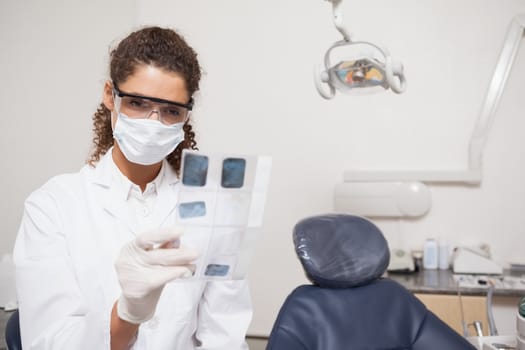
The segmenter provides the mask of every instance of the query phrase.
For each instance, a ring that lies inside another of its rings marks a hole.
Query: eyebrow
[[[115,83],[113,83],[113,89],[117,94],[120,97],[127,97],[140,98],[149,100],[153,102],[169,104],[181,107],[187,108],[188,110],[192,110],[194,102],[193,98],[190,98],[189,102],[186,104],[178,102],[152,97],[141,95],[128,93],[121,91]]]

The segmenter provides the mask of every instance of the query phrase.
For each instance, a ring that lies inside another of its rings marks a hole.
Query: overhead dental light
[[[497,114],[497,109],[520,47],[521,42],[525,39],[525,14],[518,14],[512,20],[509,26],[498,61],[495,68],[479,115],[469,142],[469,161],[467,169],[457,170],[408,170],[404,171],[374,170],[355,170],[345,171],[343,175],[344,182],[335,186],[335,210],[342,212],[347,212],[372,217],[417,217],[425,215],[432,205],[431,194],[425,183],[446,184],[464,184],[470,186],[480,186],[482,179],[483,153],[491,127]]]
[[[342,0],[325,0],[332,3],[334,24],[344,39],[334,43],[326,52],[324,58],[324,70],[317,65],[314,74],[314,81],[318,92],[325,99],[334,98],[336,90],[351,94],[359,94],[365,92],[373,92],[390,89],[396,93],[403,93],[406,88],[406,82],[401,62],[393,59],[387,50],[369,42],[363,41],[352,41],[349,33],[343,23],[341,11]],[[328,92],[322,85],[328,85]]]

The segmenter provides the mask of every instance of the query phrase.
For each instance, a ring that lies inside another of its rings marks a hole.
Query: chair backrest
[[[5,338],[8,350],[22,350],[19,322],[19,313],[16,309],[9,317],[6,325],[5,332]]]
[[[475,349],[471,344],[434,315],[411,293],[398,283],[382,277],[388,265],[389,259],[388,245],[381,231],[370,221],[361,217],[349,215],[322,215],[301,220],[295,227],[293,234],[295,249],[307,276],[314,284],[297,287],[288,297],[280,310],[269,339],[267,350],[297,350],[382,349],[446,350]]]

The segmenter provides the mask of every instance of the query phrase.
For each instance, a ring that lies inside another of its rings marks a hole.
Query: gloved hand
[[[128,243],[122,248],[119,256],[116,261],[115,266],[122,292],[117,305],[117,314],[122,319],[135,324],[139,324],[148,320],[153,316],[164,285],[168,282],[178,278],[184,278],[192,276],[195,266],[190,263],[198,257],[198,252],[188,248],[179,247],[179,238],[183,232],[179,227],[148,231],[139,235],[136,239]]]

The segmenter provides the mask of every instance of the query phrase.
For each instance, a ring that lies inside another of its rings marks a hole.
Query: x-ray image
[[[200,187],[205,186],[207,177],[208,165],[208,157],[203,155],[191,154],[185,154],[184,159],[184,166],[182,179],[182,183],[187,186],[198,186]]]
[[[206,215],[206,209],[205,202],[203,201],[197,201],[199,202],[194,202],[180,203],[179,206],[179,214],[181,218],[186,218],[201,217]]]
[[[196,262],[196,270],[193,278],[204,279],[242,279],[247,270],[247,262],[255,241],[254,237],[262,223],[262,219],[271,169],[271,157],[257,156],[207,154],[190,150],[183,150],[181,171],[182,185],[179,192],[178,215],[179,224],[185,227],[185,234],[181,237],[182,244],[194,247],[202,254]]]
[[[230,267],[229,265],[215,264],[207,264],[205,272],[205,276],[221,276],[219,277],[227,276]]]
[[[225,188],[240,188],[243,186],[245,173],[246,161],[245,159],[237,158],[227,158],[223,161],[221,181],[221,186]]]

